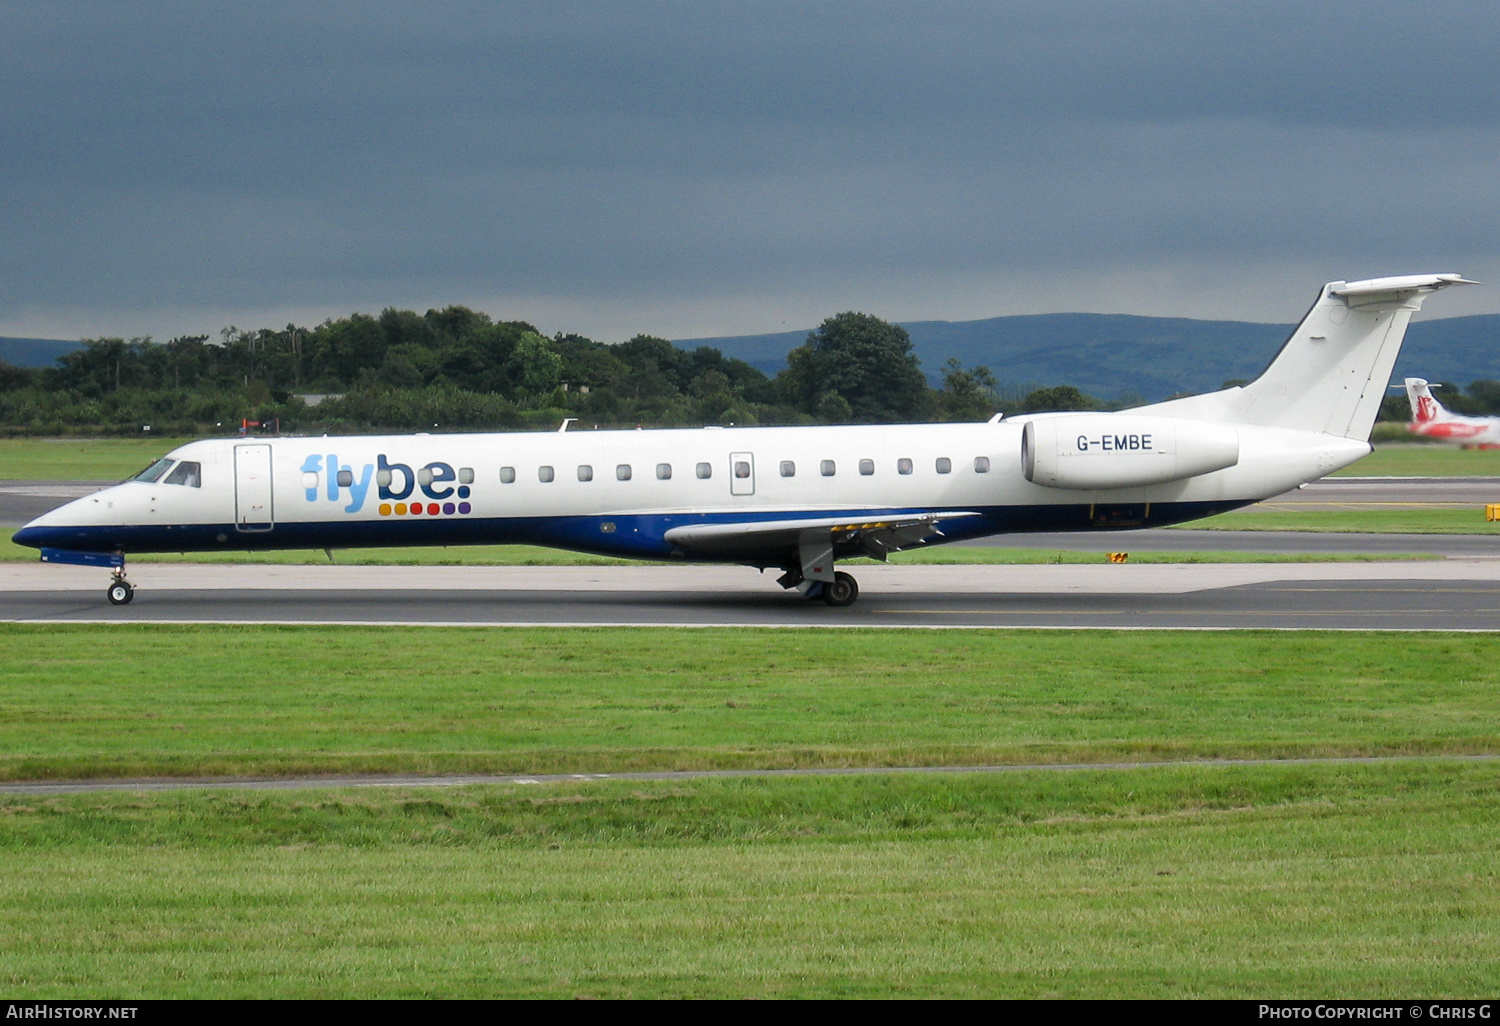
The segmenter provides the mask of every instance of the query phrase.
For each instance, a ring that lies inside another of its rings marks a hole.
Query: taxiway
[[[133,564],[137,598],[129,606],[109,606],[103,595],[106,573],[88,568],[23,564],[0,565],[0,622],[51,622],[554,626],[1042,628],[1208,628],[1500,630],[1500,560],[1446,560],[1382,563],[946,566],[863,566],[856,569],[863,595],[850,609],[833,609],[777,588],[772,575],[732,566],[555,567],[379,567],[165,564]]]

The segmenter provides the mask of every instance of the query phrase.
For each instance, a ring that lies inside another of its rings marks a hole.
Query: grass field
[[[190,439],[142,438],[75,439],[0,439],[0,480],[43,480],[118,481],[143,469],[156,459]]]
[[[1485,521],[1484,509],[1477,507],[1427,507],[1352,509],[1347,508],[1307,509],[1312,504],[1288,503],[1279,507],[1273,501],[1180,525],[1181,529],[1202,530],[1300,531],[1417,534],[1488,534],[1500,537],[1500,523]],[[1420,542],[1414,540],[1413,545],[1420,548]]]
[[[0,985],[16,997],[754,997],[907,996],[1078,997],[1491,997],[1500,983],[1500,896],[1493,853],[1500,839],[1495,803],[1500,767],[1438,763],[1429,765],[1233,768],[632,784],[275,794],[237,793],[1,798]]]
[[[1467,450],[1440,445],[1417,443],[1400,443],[1384,444],[1377,442],[1375,451],[1349,467],[1336,472],[1333,476],[1376,477],[1388,476],[1399,477],[1500,476],[1500,450]]]
[[[1019,763],[1186,758],[1500,752],[1500,647],[1491,636],[1285,633],[815,631],[154,626],[11,626],[0,624],[0,779],[373,772],[601,772],[626,770]]]
[[[580,783],[534,786],[0,796],[0,983],[15,997],[726,996],[1404,997],[1492,995],[1500,981],[1500,890],[1493,853],[1500,840],[1500,763],[1437,758],[1369,765],[1319,764]],[[1496,643],[1489,635],[1265,633],[621,631],[4,626],[0,634],[0,746],[8,775],[381,769],[607,770],[644,767],[834,765],[1500,751]]]
[[[74,439],[0,439],[0,480],[85,480],[118,481],[139,470],[187,439],[143,438]],[[1439,445],[1399,442],[1378,444],[1375,452],[1334,476],[1500,476],[1500,451],[1462,450]]]

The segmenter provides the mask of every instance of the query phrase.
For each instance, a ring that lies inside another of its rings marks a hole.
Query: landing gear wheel
[[[834,607],[846,607],[852,605],[858,597],[859,589],[856,580],[850,575],[843,572],[836,572],[834,581],[824,585],[822,598],[827,604]]]
[[[133,598],[134,590],[132,585],[124,581],[116,581],[107,588],[107,597],[110,603],[116,605],[124,605],[130,603]]]

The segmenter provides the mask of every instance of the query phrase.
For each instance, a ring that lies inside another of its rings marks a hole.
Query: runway
[[[11,564],[0,567],[0,622],[490,626],[613,626],[839,628],[979,628],[1500,630],[1500,560],[1444,560],[1400,563],[951,566],[865,566],[856,571],[863,593],[853,608],[834,609],[777,588],[773,576],[738,567],[382,567],[137,564],[131,569],[138,596],[130,606],[113,607],[104,600],[105,572],[77,567]]]
[[[835,610],[780,590],[769,576],[739,567],[386,567],[130,564],[138,598],[128,607],[112,607],[103,600],[104,572],[74,567],[0,563],[0,620],[15,622],[131,622],[321,624],[725,626],[988,628],[1271,628],[1496,630],[1500,622],[1500,538],[1483,535],[1387,535],[1298,532],[1169,530],[998,536],[972,544],[1084,551],[1238,551],[1279,553],[1427,553],[1449,557],[1441,561],[1355,564],[1222,564],[1212,565],[859,567],[862,596],[852,609]],[[1267,502],[1329,509],[1392,506],[1479,506],[1500,496],[1500,478],[1329,478]],[[0,523],[13,524],[102,486],[97,482],[0,482]]]

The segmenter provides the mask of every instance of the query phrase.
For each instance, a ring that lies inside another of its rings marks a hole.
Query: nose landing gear
[[[124,605],[130,603],[134,596],[134,587],[125,579],[123,566],[114,569],[112,573],[112,580],[106,591],[106,595],[109,602],[115,605]]]

